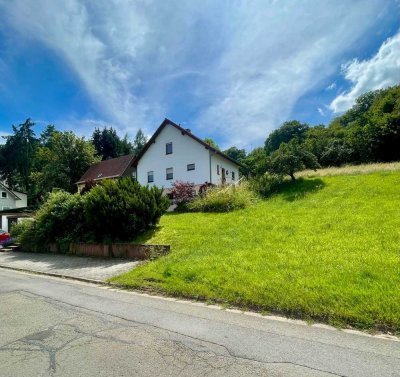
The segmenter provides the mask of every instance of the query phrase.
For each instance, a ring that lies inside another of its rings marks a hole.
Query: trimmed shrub
[[[129,241],[158,223],[160,218],[169,207],[169,199],[163,195],[163,190],[154,186],[150,188],[146,186],[142,186],[137,182],[130,178],[124,178],[119,180],[109,180],[105,181],[90,190],[91,191],[83,196],[84,200],[84,209],[87,233],[87,237],[97,242],[110,241]]]
[[[15,227],[15,234],[22,247],[26,250],[38,252],[47,250],[49,244],[56,243],[58,251],[67,252],[70,242],[94,242],[131,241],[139,234],[147,230],[158,222],[161,216],[169,206],[169,200],[162,194],[162,190],[155,187],[150,188],[141,186],[131,178],[126,178],[119,180],[108,180],[94,187],[87,193],[83,195],[77,194],[72,194],[62,191],[53,192],[49,195],[48,199],[37,213],[34,221],[27,223],[22,223]]]
[[[188,208],[193,211],[208,212],[229,212],[238,209],[242,209],[248,206],[257,199],[252,191],[251,191],[246,183],[243,183],[238,186],[216,187],[210,188],[203,194],[198,197],[188,204]]]

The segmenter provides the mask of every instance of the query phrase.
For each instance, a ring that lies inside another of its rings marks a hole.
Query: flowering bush
[[[173,189],[171,193],[173,197],[175,203],[178,204],[187,203],[191,201],[195,198],[196,194],[194,183],[187,182],[181,181],[177,181],[172,184]]]

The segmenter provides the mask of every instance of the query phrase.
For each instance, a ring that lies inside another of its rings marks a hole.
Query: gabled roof
[[[154,142],[157,137],[168,124],[174,127],[182,133],[182,135],[186,135],[190,137],[202,145],[207,149],[220,156],[230,161],[239,166],[243,166],[240,163],[218,150],[214,148],[195,135],[190,131],[182,127],[177,124],[166,118],[164,120],[146,144],[135,160],[135,164],[137,164],[142,156],[144,155],[149,148]]]
[[[115,158],[102,161],[91,166],[78,181],[77,184],[82,183],[93,180],[101,180],[107,178],[117,178],[122,176],[125,172],[133,163],[135,159],[135,155],[129,154],[131,155],[127,155]]]
[[[0,182],[0,188],[6,191],[16,200],[21,200],[21,199],[15,192],[17,191],[13,190],[12,190],[5,185],[4,183]]]

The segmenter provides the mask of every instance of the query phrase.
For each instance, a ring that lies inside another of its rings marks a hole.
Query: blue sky
[[[396,0],[268,1],[214,0],[168,1],[86,0],[0,0],[0,136],[9,133],[13,124],[19,124],[29,117],[37,122],[37,133],[49,122],[60,128],[88,137],[96,126],[113,125],[121,135],[126,133],[132,138],[140,127],[150,136],[166,116],[202,137],[213,137],[223,148],[235,145],[249,149],[263,144],[267,135],[286,120],[295,119],[313,124],[326,123],[350,107],[357,96],[367,91],[400,83],[400,2]]]

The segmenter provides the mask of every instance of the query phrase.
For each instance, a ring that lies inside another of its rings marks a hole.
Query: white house
[[[188,129],[183,128],[168,119],[165,119],[145,146],[141,153],[137,156],[134,163],[137,169],[133,173],[140,184],[145,185],[154,185],[168,189],[176,181],[193,182],[197,187],[207,182],[217,185],[235,183],[239,178],[239,164],[234,160],[220,151],[212,147],[196,136]]]
[[[21,219],[32,216],[26,212],[27,206],[27,194],[19,191],[12,190],[6,186],[4,182],[0,182],[0,205],[1,227],[4,231],[9,231],[13,224],[18,223]]]

